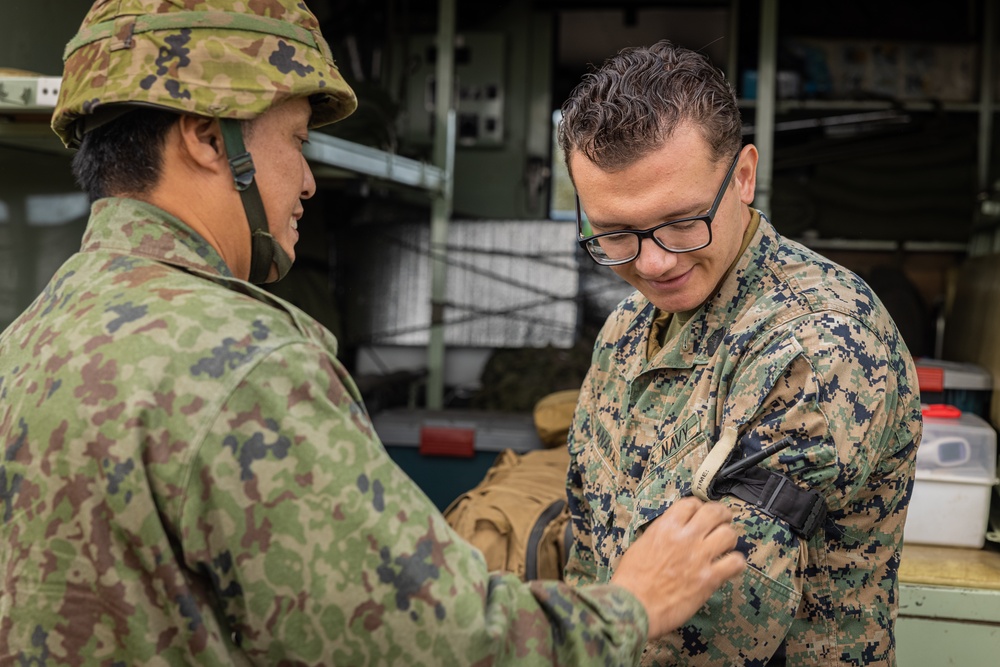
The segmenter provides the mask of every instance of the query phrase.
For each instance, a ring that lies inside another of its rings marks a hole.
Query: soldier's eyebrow
[[[623,221],[598,221],[590,220],[590,226],[608,230],[621,230],[644,229],[663,222],[686,219],[705,215],[711,207],[712,203],[707,204],[681,205],[674,205],[670,212],[660,215],[654,223],[637,224]]]

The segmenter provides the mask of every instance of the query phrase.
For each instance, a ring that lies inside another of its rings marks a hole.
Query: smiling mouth
[[[662,289],[672,287],[685,278],[690,274],[691,269],[688,270],[678,275],[664,279],[653,279],[647,280],[647,282]]]

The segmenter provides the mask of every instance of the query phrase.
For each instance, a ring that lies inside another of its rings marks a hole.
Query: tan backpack
[[[482,551],[491,571],[507,571],[515,573],[523,580],[546,579],[561,579],[572,537],[566,500],[566,477],[569,460],[567,447],[563,445],[551,449],[532,451],[520,455],[509,449],[502,451],[479,485],[455,499],[444,512],[446,520],[465,539]]]

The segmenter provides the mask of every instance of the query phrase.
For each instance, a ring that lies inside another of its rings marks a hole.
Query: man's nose
[[[302,191],[300,197],[302,199],[308,199],[315,195],[317,187],[314,175],[308,162],[303,155],[303,160],[305,164],[305,170],[304,168]]]
[[[636,271],[645,276],[660,276],[677,264],[677,255],[660,247],[652,238],[645,238],[641,240],[639,254],[634,261]]]

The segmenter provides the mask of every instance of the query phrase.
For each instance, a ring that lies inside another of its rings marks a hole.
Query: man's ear
[[[220,125],[217,119],[200,116],[188,115],[181,115],[178,125],[180,148],[184,152],[186,159],[202,168],[212,171],[228,170],[228,163],[225,151]]]
[[[740,198],[743,203],[749,205],[753,200],[755,195],[756,181],[756,170],[759,156],[756,148],[753,144],[749,144],[743,148],[734,175],[740,195]]]

